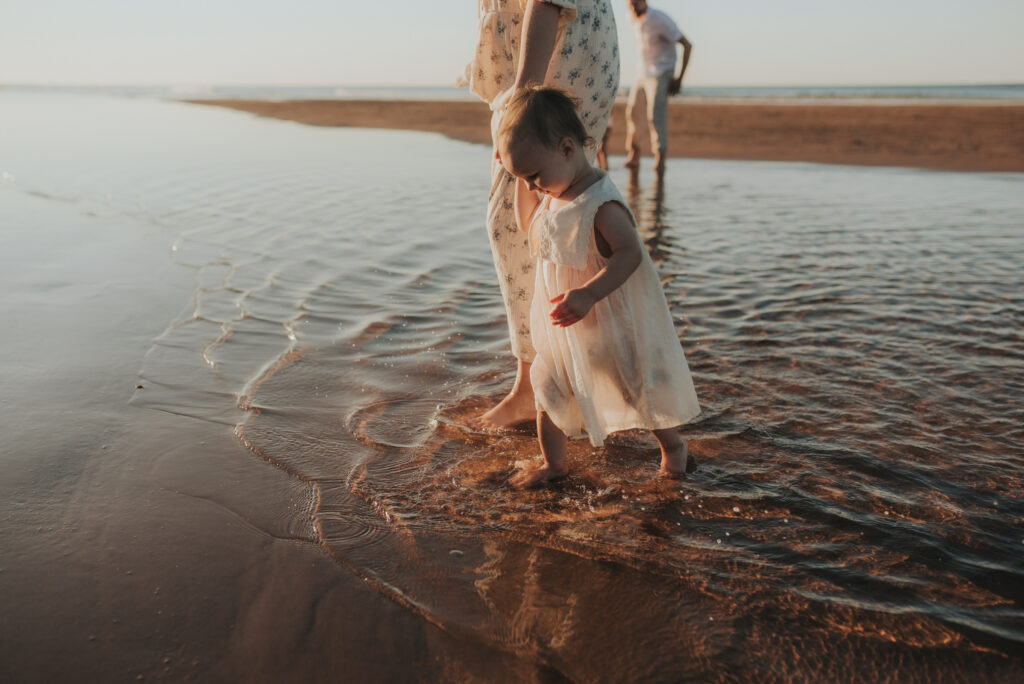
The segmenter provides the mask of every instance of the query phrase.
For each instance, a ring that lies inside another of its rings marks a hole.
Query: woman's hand
[[[596,302],[596,300],[586,287],[567,291],[558,295],[549,301],[556,305],[549,314],[553,324],[558,326],[565,327],[572,325],[580,321],[589,312]]]

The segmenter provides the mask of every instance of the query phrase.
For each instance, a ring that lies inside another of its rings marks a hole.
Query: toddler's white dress
[[[690,421],[701,411],[689,371],[654,264],[641,242],[642,261],[624,284],[594,306],[582,320],[566,328],[551,324],[552,297],[582,286],[609,262],[597,249],[593,220],[599,208],[607,202],[618,202],[629,212],[628,206],[606,173],[570,203],[552,211],[549,198],[544,199],[531,219],[529,235],[531,250],[537,261],[534,296],[531,311],[531,337],[537,353],[530,371],[538,409],[547,412],[555,424],[571,437],[589,436],[593,446],[600,446],[609,433],[620,430],[670,428]]]

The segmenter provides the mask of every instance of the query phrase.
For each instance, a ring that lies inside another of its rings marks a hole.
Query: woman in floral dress
[[[619,53],[616,26],[610,0],[478,0],[479,30],[475,59],[466,68],[465,80],[472,92],[492,106],[492,141],[506,101],[514,88],[541,84],[562,87],[578,98],[580,118],[594,142],[601,141],[608,124],[619,82]],[[495,153],[491,168],[492,181],[486,222],[496,270],[507,313],[512,349],[517,361],[517,375],[512,391],[497,405],[472,422],[480,428],[507,427],[535,419],[535,403],[529,370],[535,354],[530,338],[530,311],[533,294],[534,268],[527,239],[517,227],[513,206],[516,179],[502,167]],[[587,157],[594,162],[597,151],[596,144],[587,149]]]

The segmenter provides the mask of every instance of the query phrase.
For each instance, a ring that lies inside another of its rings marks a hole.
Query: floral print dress
[[[616,26],[610,0],[551,0],[560,10],[558,31],[545,83],[566,89],[580,100],[579,117],[596,145],[586,151],[592,162],[608,124],[619,82],[619,53]],[[487,226],[492,252],[507,313],[513,354],[519,359],[532,362],[535,353],[530,337],[530,307],[533,296],[534,264],[525,234],[517,229],[513,206],[515,179],[494,159],[491,170],[492,183],[488,205]],[[526,0],[478,0],[479,30],[475,57],[466,69],[464,81],[471,91],[488,103],[501,102],[505,93],[514,83],[519,61]],[[500,121],[501,112],[498,106],[491,117],[492,139]]]

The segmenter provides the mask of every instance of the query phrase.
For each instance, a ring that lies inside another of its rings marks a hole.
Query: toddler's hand
[[[596,302],[590,292],[585,289],[574,289],[558,295],[549,301],[556,305],[549,314],[554,325],[565,327],[575,324],[587,314]]]

